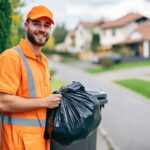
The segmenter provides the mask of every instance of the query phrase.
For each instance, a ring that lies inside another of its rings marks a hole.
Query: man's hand
[[[62,96],[61,94],[52,94],[48,96],[49,97],[44,98],[46,106],[44,107],[50,108],[50,109],[58,107],[60,103]]]

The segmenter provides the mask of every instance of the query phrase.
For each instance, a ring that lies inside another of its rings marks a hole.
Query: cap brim
[[[54,23],[53,19],[49,16],[45,15],[38,15],[36,16],[32,16],[29,18],[33,20],[43,17],[47,17],[53,25]]]

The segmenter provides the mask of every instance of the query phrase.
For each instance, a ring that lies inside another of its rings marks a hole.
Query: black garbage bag
[[[59,107],[54,109],[48,109],[47,112],[46,125],[44,137],[46,139],[50,139],[55,141],[63,145],[67,145],[77,140],[85,138],[97,128],[99,124],[101,119],[100,112],[100,108],[98,100],[95,96],[92,95],[87,92],[82,84],[78,82],[73,82],[72,84],[61,88],[55,93],[60,93],[62,94],[62,98],[61,103]]]

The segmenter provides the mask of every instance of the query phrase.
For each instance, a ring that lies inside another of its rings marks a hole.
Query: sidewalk
[[[105,129],[101,126],[97,129],[97,146],[96,150],[119,150],[117,146],[114,144],[112,140],[108,135]]]
[[[105,136],[103,135],[102,134],[100,130],[101,129],[98,129],[97,134],[97,146],[96,150],[110,150],[110,147],[107,141]],[[112,150],[112,149],[111,148],[111,150]]]

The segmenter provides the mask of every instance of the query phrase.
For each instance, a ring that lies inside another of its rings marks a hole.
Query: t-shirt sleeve
[[[2,53],[0,56],[0,92],[11,94],[15,95],[17,92],[19,87],[20,81],[20,75],[21,77],[20,73],[19,56],[18,58],[17,54],[10,52],[11,53],[7,52],[5,54],[5,51],[3,55]]]

